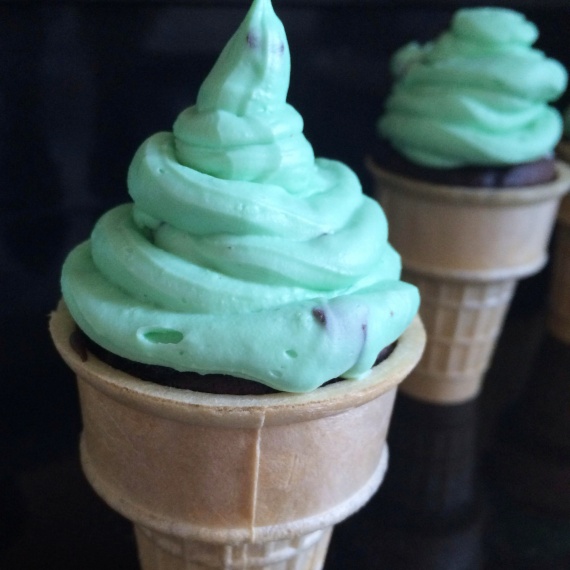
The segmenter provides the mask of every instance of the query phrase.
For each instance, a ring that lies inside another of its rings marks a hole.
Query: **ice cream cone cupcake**
[[[395,55],[394,64],[397,81],[378,125],[380,136],[390,151],[367,159],[378,197],[390,223],[390,240],[402,256],[405,278],[419,287],[422,299],[421,312],[429,338],[423,359],[400,389],[409,395],[432,403],[455,404],[474,398],[479,393],[518,280],[540,271],[547,259],[547,248],[560,200],[570,186],[570,170],[564,163],[554,161],[553,150],[562,133],[561,115],[546,103],[559,97],[566,85],[567,75],[562,66],[531,47],[538,34],[534,25],[512,10],[487,8],[460,10],[454,16],[450,29],[428,46],[408,45]]]
[[[570,360],[570,300],[568,291],[570,283],[570,204],[567,196],[561,203],[554,243],[546,329],[536,352],[522,392],[515,402],[507,408],[498,425],[497,435],[490,457],[489,476],[502,493],[524,507],[558,516],[567,516],[570,512],[570,490],[567,483],[570,475],[570,386],[569,380]]]
[[[424,341],[424,331],[418,320],[402,335],[394,352],[362,381],[342,381],[306,394],[277,393],[263,396],[224,396],[166,387],[136,379],[101,362],[91,353],[82,356],[69,343],[76,327],[63,303],[52,316],[51,331],[56,347],[77,376],[83,419],[80,459],[89,482],[110,506],[134,522],[143,570],[188,570],[198,568],[322,569],[332,527],[361,507],[379,487],[387,466],[386,436],[397,386],[419,359]]]
[[[540,185],[490,192],[484,189],[461,188],[430,184],[382,170],[371,163],[382,205],[390,222],[392,242],[402,255],[404,267],[404,278],[418,286],[422,300],[420,311],[428,333],[428,343],[422,360],[400,389],[411,396],[435,403],[460,403],[476,397],[480,390],[518,280],[539,271],[546,263],[546,251],[561,197],[570,186],[570,168],[559,163],[557,180]]]
[[[290,62],[285,32],[269,0],[256,0],[203,83],[194,105],[180,113],[171,132],[153,134],[136,152],[128,172],[128,188],[134,203],[116,207],[98,220],[90,239],[69,253],[62,271],[63,302],[51,318],[51,331],[58,351],[77,375],[84,428],[81,439],[81,462],[87,478],[106,503],[134,522],[143,570],[241,569],[314,570],[322,568],[332,527],[362,506],[381,483],[388,460],[385,441],[396,388],[418,361],[424,346],[424,331],[417,315],[419,300],[417,288],[400,280],[401,259],[387,242],[387,222],[379,204],[365,195],[355,174],[340,162],[316,158],[303,133],[303,118],[286,102]]]
[[[489,476],[502,494],[510,498],[516,505],[545,513],[565,516],[570,510],[570,494],[567,483],[570,470],[570,418],[567,412],[570,404],[570,385],[567,380],[570,362],[570,200],[567,194],[560,203],[553,243],[546,329],[539,345],[522,392],[515,402],[507,408],[498,425],[497,434],[488,465],[490,471]],[[570,165],[570,146],[564,137],[556,149],[558,158]],[[570,115],[565,115],[565,134]]]

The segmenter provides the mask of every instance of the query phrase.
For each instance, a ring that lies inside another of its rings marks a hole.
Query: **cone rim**
[[[362,405],[397,387],[418,363],[425,347],[426,333],[419,315],[415,316],[412,322],[400,337],[394,350],[387,359],[376,366],[363,378],[342,380],[307,393],[288,393],[282,392],[264,395],[218,395],[165,386],[140,379],[106,364],[90,353],[85,361],[71,346],[68,339],[77,327],[62,299],[56,310],[51,313],[49,323],[50,332],[57,350],[77,376],[114,399],[138,409],[181,421],[248,427],[258,427],[261,423],[274,425],[314,419],[343,412],[348,409]]]
[[[380,167],[371,156],[366,156],[365,165],[375,178],[388,182],[398,181],[399,191],[415,194],[426,200],[448,202],[460,205],[472,205],[482,207],[506,207],[516,205],[524,205],[551,200],[563,195],[570,189],[570,166],[560,160],[555,161],[557,176],[554,180],[535,185],[499,188],[472,187],[466,186],[437,184],[406,176]]]

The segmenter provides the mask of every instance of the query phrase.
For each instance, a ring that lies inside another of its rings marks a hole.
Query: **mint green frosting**
[[[405,46],[394,55],[392,65],[395,81],[383,115],[377,125],[380,136],[413,162],[436,168],[517,164],[538,159],[551,154],[562,134],[562,120],[559,112],[547,104],[558,98],[566,89],[567,75],[563,65],[531,47],[538,37],[538,29],[520,13],[503,8],[474,8],[458,10],[453,17],[450,28],[434,41],[423,46],[415,43]]]
[[[64,263],[62,279],[63,297],[78,326],[99,345],[131,360],[202,373],[222,373],[262,382],[279,390],[295,392],[310,391],[333,377],[361,378],[372,367],[379,351],[402,335],[418,310],[419,296],[415,287],[400,281],[400,257],[387,242],[388,226],[379,204],[363,195],[357,176],[343,163],[314,157],[313,150],[303,134],[303,119],[286,101],[290,72],[290,59],[285,32],[269,0],[255,0],[244,21],[228,43],[198,93],[196,104],[180,113],[171,132],[160,132],[147,139],[135,154],[128,173],[128,189],[134,203],[121,205],[100,217],[89,240],[72,251]]]

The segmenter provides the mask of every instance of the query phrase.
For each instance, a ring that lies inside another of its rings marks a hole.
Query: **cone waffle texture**
[[[135,528],[142,570],[200,570],[208,568],[219,568],[238,569],[261,568],[273,570],[311,570],[323,567],[332,531],[332,527],[315,531],[306,535],[283,540],[257,544],[247,543],[235,545],[208,543],[166,535],[137,526]]]
[[[371,160],[367,162],[376,182],[376,194],[388,218],[391,243],[402,256],[405,280],[415,284],[420,288],[421,302],[420,313],[426,327],[428,342],[422,361],[401,387],[402,391],[421,400],[444,404],[460,403],[476,397],[479,392],[517,282],[520,278],[533,274],[543,267],[547,259],[547,249],[561,198],[570,186],[570,168],[561,162],[557,163],[557,179],[541,185],[496,190],[447,186],[427,183],[379,169]]]
[[[84,361],[68,342],[76,326],[62,303],[49,321],[52,335],[60,354],[77,375],[83,422],[81,458],[85,474],[96,491],[113,508],[135,523],[144,570],[170,570],[203,568],[321,569],[325,536],[313,534],[328,529],[360,508],[380,486],[388,462],[385,441],[397,386],[419,361],[426,337],[418,317],[401,337],[394,352],[362,380],[337,382],[307,394],[274,394],[263,396],[221,396],[176,389],[145,382],[110,367],[89,353]],[[218,560],[215,566],[193,561],[188,552],[200,552],[208,560]]]
[[[515,280],[507,280],[486,282],[451,280],[447,281],[440,277],[434,278],[422,274],[404,271],[403,279],[416,284],[419,288],[422,301],[422,318],[429,333],[424,356],[416,368],[401,387],[402,391],[425,401],[458,403],[473,398],[480,390],[482,379],[492,357],[516,284]]]

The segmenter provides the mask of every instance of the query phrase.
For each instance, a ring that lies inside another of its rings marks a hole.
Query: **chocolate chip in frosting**
[[[326,326],[326,315],[323,309],[319,308],[312,308],[312,313],[316,320],[323,325]]]

